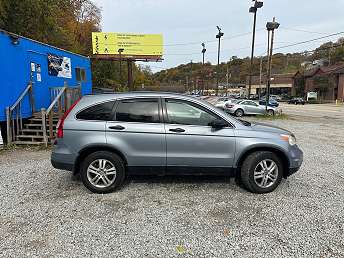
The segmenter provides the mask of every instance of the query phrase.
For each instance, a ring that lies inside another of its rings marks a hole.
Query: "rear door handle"
[[[185,130],[181,128],[176,128],[174,129],[169,129],[169,131],[174,132],[179,132],[177,133],[185,132]]]
[[[116,130],[123,130],[126,128],[120,125],[115,125],[117,126],[110,126],[109,129]]]

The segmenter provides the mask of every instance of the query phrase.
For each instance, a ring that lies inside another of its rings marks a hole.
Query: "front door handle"
[[[185,130],[181,128],[176,128],[174,129],[169,129],[169,131],[174,132],[179,132],[177,133],[185,132]]]
[[[115,125],[117,126],[110,126],[109,129],[116,130],[123,130],[126,128],[120,125]]]

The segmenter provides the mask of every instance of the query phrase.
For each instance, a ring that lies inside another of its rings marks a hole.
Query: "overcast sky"
[[[222,42],[221,53],[221,61],[228,61],[230,57],[235,55],[242,57],[250,55],[251,33],[237,38],[238,35],[252,32],[253,15],[247,12],[252,0],[94,0],[102,9],[102,28],[104,32],[163,33],[164,39],[164,44],[195,43],[181,46],[164,46],[164,61],[160,63],[149,63],[154,71],[175,66],[184,63],[201,61],[201,42],[206,42],[206,61],[217,63],[217,43],[215,37],[217,32],[216,25],[220,26],[225,34]],[[264,0],[264,6],[258,13],[256,49],[255,55],[262,55],[266,50],[267,33],[264,29],[266,22],[274,16],[281,26],[276,35],[276,47],[319,37],[329,34],[344,31],[344,21],[343,16],[344,0]],[[287,48],[280,52],[293,52],[313,49],[322,43],[332,40],[337,40],[339,36],[329,38],[298,46]],[[296,31],[294,30],[303,30],[311,32]]]

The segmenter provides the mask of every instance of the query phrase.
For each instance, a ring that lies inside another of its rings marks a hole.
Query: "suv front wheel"
[[[241,170],[241,179],[244,186],[250,191],[254,193],[258,193],[262,194],[271,192],[277,188],[280,183],[282,179],[283,171],[283,165],[280,159],[273,152],[265,151],[258,151],[251,154],[247,157],[243,163]]]
[[[91,154],[86,157],[83,161],[81,167],[81,178],[83,183],[86,188],[95,193],[108,193],[112,192],[122,184],[125,177],[125,170],[123,162],[121,158],[117,155],[111,152],[105,151],[99,151]]]

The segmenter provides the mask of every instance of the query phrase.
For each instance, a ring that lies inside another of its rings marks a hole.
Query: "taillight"
[[[227,103],[225,104],[226,108],[233,108],[235,106],[233,104]]]
[[[76,102],[71,105],[70,107],[63,115],[59,120],[57,124],[57,138],[63,138],[63,130],[64,122],[66,118],[68,115],[77,104],[80,100],[80,97]]]

